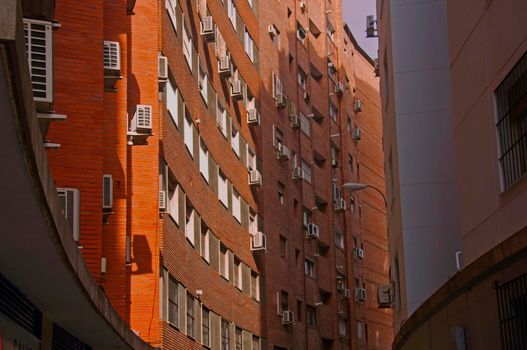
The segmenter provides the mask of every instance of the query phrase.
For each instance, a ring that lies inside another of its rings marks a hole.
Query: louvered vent
[[[148,105],[137,105],[136,114],[136,128],[139,129],[151,129],[152,127],[152,107]]]
[[[112,209],[113,205],[113,182],[112,175],[106,174],[104,175],[103,176],[103,209]]]
[[[120,72],[121,68],[120,61],[120,46],[119,42],[111,41],[104,41],[104,69],[109,71],[116,72]]]
[[[57,188],[57,192],[59,197],[62,201],[63,209],[63,213],[67,223],[71,230],[74,240],[77,241],[79,240],[79,232],[80,200],[80,192],[78,189],[68,188]]]
[[[34,101],[52,102],[53,81],[52,52],[52,27],[50,22],[32,20],[24,19],[24,24],[25,46],[28,63],[32,84]]]

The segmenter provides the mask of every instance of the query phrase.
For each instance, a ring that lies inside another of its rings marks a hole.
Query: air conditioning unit
[[[159,210],[163,212],[166,211],[167,207],[166,198],[166,192],[162,190],[160,191],[159,192]]]
[[[341,95],[342,95],[344,91],[344,87],[342,82],[338,81],[340,82],[336,82],[335,86],[335,90],[336,94]]]
[[[357,259],[362,260],[364,257],[364,250],[361,248],[355,248],[354,251],[354,257]]]
[[[262,179],[261,174],[258,170],[250,170],[249,173],[249,185],[252,186],[261,186]]]
[[[149,105],[137,105],[135,113],[132,119],[131,126],[131,131],[139,133],[146,132],[150,132],[152,128],[152,107]]]
[[[375,77],[379,77],[380,73],[379,59],[377,58],[375,58],[374,61],[374,67]]]
[[[307,227],[307,230],[306,235],[308,239],[318,239],[319,237],[319,228],[317,225],[313,223],[309,223]]]
[[[29,71],[32,84],[33,95],[34,101],[49,103],[53,102],[53,58],[52,51],[53,47],[52,38],[52,23],[36,20],[24,19],[23,23],[26,46],[25,45],[27,61],[29,67]]]
[[[339,275],[339,276],[336,277],[336,285],[337,291],[342,292],[343,292],[345,288],[344,287],[345,282],[343,277]]]
[[[361,140],[361,129],[359,128],[357,128],[353,130],[352,135],[352,139],[355,141],[357,141]]]
[[[275,26],[273,25],[269,25],[268,28],[268,32],[271,37],[273,37],[277,35],[278,34]]]
[[[290,156],[290,152],[286,145],[282,145],[284,144],[279,144],[277,148],[277,158],[281,160],[288,160]]]
[[[103,203],[102,206],[103,210],[111,210],[113,206],[113,182],[112,175],[107,174],[103,174],[103,191],[102,195],[103,199]]]
[[[355,288],[355,297],[356,301],[360,301],[359,302],[367,300],[366,299],[366,289],[362,288]]]
[[[370,15],[366,16],[366,37],[369,38],[375,37],[378,36],[374,33],[378,30],[375,28],[375,24],[376,22],[373,15]]]
[[[388,284],[386,285],[379,285],[377,291],[377,299],[379,306],[379,308],[389,308],[393,307],[393,295],[392,291],[393,291],[392,285]]]
[[[297,129],[300,128],[301,123],[300,121],[300,117],[298,115],[295,115],[291,116],[291,126],[293,129]]]
[[[348,288],[344,288],[343,291],[343,297],[348,299],[351,298],[351,292]]]
[[[63,214],[69,227],[70,227],[74,240],[78,242],[80,237],[80,192],[78,189],[70,188],[57,188],[57,192],[58,196],[61,201],[63,210]]]
[[[282,324],[285,325],[293,324],[294,318],[294,314],[292,311],[284,310],[282,313]]]
[[[292,172],[292,178],[295,180],[304,178],[303,177],[303,172],[302,168],[297,166],[297,167],[294,168]]]
[[[234,99],[239,99],[243,97],[243,93],[242,84],[241,80],[235,80],[232,82],[231,93],[231,97]]]
[[[158,56],[158,80],[161,82],[166,82],[168,79],[168,61],[167,57],[163,56]]]
[[[362,110],[362,101],[358,98],[356,98],[354,102],[354,111],[357,112],[361,112]]]
[[[231,64],[230,57],[228,56],[221,56],[218,65],[219,75],[224,78],[228,78],[232,76]]]
[[[266,250],[266,237],[262,232],[258,232],[254,234],[252,234],[251,241],[251,250],[253,251],[262,250]]]
[[[212,16],[206,16],[202,18],[202,21],[201,34],[204,39],[208,41],[213,41],[215,40],[215,36],[214,25]]]
[[[258,126],[260,122],[259,118],[259,114],[257,109],[255,108],[251,109],[250,108],[247,112],[247,124],[251,126]]]
[[[344,198],[337,198],[335,205],[335,212],[342,212],[346,210],[346,202]]]
[[[285,95],[281,93],[277,93],[275,96],[276,100],[276,106],[278,109],[282,109],[286,107],[286,100]]]
[[[120,73],[121,69],[120,52],[120,43],[115,41],[104,41],[104,60],[103,58],[105,72],[110,73]]]

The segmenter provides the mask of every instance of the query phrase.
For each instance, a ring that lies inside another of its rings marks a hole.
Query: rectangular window
[[[171,218],[179,225],[179,186],[170,176],[168,184],[168,212]]]
[[[242,343],[243,345],[242,338],[242,331],[240,328],[236,327],[235,330],[235,349],[238,350],[242,350]]]
[[[253,234],[253,235],[257,233],[258,232],[258,228],[257,215],[251,208],[249,211],[249,233]]]
[[[330,101],[329,108],[329,114],[332,120],[333,119],[335,121],[337,120],[338,110],[336,106],[331,102]]]
[[[279,181],[278,183],[277,190],[278,200],[283,206],[285,199],[285,186],[283,183]]]
[[[258,301],[260,300],[259,297],[260,290],[259,289],[259,278],[257,273],[253,271],[251,271],[251,297],[256,300]]]
[[[253,170],[257,170],[256,161],[256,155],[254,151],[249,147],[247,149],[247,167],[249,171]]]
[[[336,229],[335,230],[335,243],[338,248],[343,249],[344,249],[344,233],[342,229],[338,228]]]
[[[303,172],[302,170],[304,180],[305,180],[309,183],[311,183],[311,167],[309,163],[304,160],[302,160],[301,165]]]
[[[241,223],[241,197],[237,190],[233,187],[232,196],[232,214],[235,219],[239,222]]]
[[[179,328],[178,315],[179,300],[178,297],[178,284],[176,280],[170,275],[169,281],[168,292],[168,322],[178,328]]]
[[[305,91],[306,89],[306,84],[307,76],[305,72],[303,71],[301,67],[298,67],[297,77],[297,81],[300,88]]]
[[[288,297],[288,293],[285,291],[280,291],[279,294],[279,301],[278,305],[279,309],[279,314],[281,314],[284,312],[282,311],[287,311],[289,310]]]
[[[183,27],[183,50],[184,56],[189,67],[192,72],[192,37],[188,28],[186,24],[184,24]]]
[[[207,183],[209,183],[209,158],[208,160],[209,153],[207,148],[205,144],[201,138],[200,139],[200,147],[199,160],[199,164],[200,172]]]
[[[301,131],[305,133],[308,136],[310,136],[310,122],[308,118],[301,112],[300,113],[300,127]]]
[[[245,29],[244,36],[244,47],[245,51],[249,57],[252,63],[253,62],[254,64],[254,42],[247,29]]]
[[[207,227],[203,221],[202,220],[201,229],[201,238],[200,245],[201,255],[206,262],[210,264],[210,235],[208,227]]]
[[[193,124],[191,116],[186,113],[184,120],[184,142],[187,149],[192,157],[194,156],[193,153],[193,146],[194,142],[193,137]]]
[[[305,29],[297,22],[297,32],[296,30],[297,35],[297,39],[303,44],[305,44],[305,40],[307,36],[307,33]]]
[[[357,337],[358,339],[362,339],[362,325],[361,321],[357,321]]]
[[[347,337],[348,333],[348,330],[347,319],[343,318],[339,318],[339,336],[343,337]]]
[[[230,327],[229,322],[223,319],[221,321],[221,350],[229,350],[230,348],[230,333],[229,335]]]
[[[218,197],[222,204],[227,208],[228,206],[228,180],[226,176],[219,169],[218,176]]]
[[[208,78],[205,70],[199,64],[199,83],[198,81],[200,93],[206,105],[208,104]]]
[[[280,251],[280,256],[284,258],[286,257],[287,243],[287,239],[283,236],[280,235],[280,247],[279,245]]]
[[[177,127],[179,127],[178,114],[178,97],[179,91],[178,93],[177,89],[170,79],[166,85],[167,86],[166,91],[166,104],[167,110],[171,118]]]
[[[304,265],[305,270],[305,274],[310,277],[315,277],[315,264],[312,260],[305,258]]]
[[[236,23],[237,12],[236,7],[234,3],[234,0],[227,0],[227,8],[228,16],[233,26],[235,31],[236,31],[237,26]]]
[[[195,310],[194,299],[191,294],[187,293],[186,324],[186,329],[187,335],[194,339],[195,336]]]
[[[220,272],[221,276],[228,280],[229,280],[230,276],[229,269],[229,255],[228,250],[222,243],[220,246]]]
[[[242,270],[242,265],[241,261],[237,258],[235,256],[234,260],[233,279],[233,284],[240,290],[242,290],[242,281],[243,277]]]
[[[176,10],[177,6],[177,0],[166,0],[165,6],[167,10],[168,14],[174,30],[177,30],[177,14]]]
[[[232,149],[238,158],[240,157],[240,134],[238,129],[233,125],[232,124],[231,141],[231,145]]]
[[[252,350],[260,350],[260,340],[258,336],[253,335],[252,340]]]
[[[517,182],[527,174],[527,52],[514,67],[503,81],[494,92],[495,95],[497,120],[496,126],[497,128],[499,147],[499,157],[502,179],[502,189],[505,190]]]
[[[210,347],[210,313],[208,309],[204,307],[202,309],[202,344],[208,347]]]
[[[225,109],[218,100],[217,107],[217,123],[218,127],[222,133],[225,138],[227,137],[227,116],[226,109]]]
[[[312,306],[308,305],[307,308],[306,315],[307,313],[307,320],[308,326],[316,327],[317,325],[317,317],[316,308]]]
[[[195,220],[194,215],[195,215],[195,211],[194,209],[188,200],[186,202],[186,209],[185,213],[186,217],[185,230],[185,236],[194,247],[194,233],[195,223],[194,225]]]

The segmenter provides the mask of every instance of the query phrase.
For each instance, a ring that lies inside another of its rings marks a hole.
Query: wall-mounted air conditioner
[[[165,212],[167,208],[166,197],[166,192],[162,190],[160,191],[159,192],[159,209],[161,212]]]
[[[249,185],[252,186],[261,186],[262,179],[261,174],[258,170],[253,170],[249,171]]]
[[[292,176],[293,180],[303,179],[303,172],[302,168],[297,166],[297,167],[294,168],[292,172]]]
[[[229,56],[221,56],[218,65],[219,75],[224,78],[228,78],[232,76],[232,72],[231,61]]]
[[[202,18],[201,30],[201,34],[204,39],[208,41],[213,41],[215,40],[215,36],[214,25],[212,16],[206,16]]]
[[[293,129],[297,129],[300,128],[301,123],[300,121],[300,117],[297,115],[293,115],[290,117],[291,121],[291,126]]]
[[[290,152],[288,148],[284,145],[280,143],[277,148],[277,158],[281,160],[288,160],[290,156]]]
[[[335,212],[342,212],[346,210],[346,202],[344,198],[338,198],[336,199],[335,208]]]
[[[235,80],[232,82],[231,93],[231,97],[234,99],[239,99],[243,97],[243,93],[242,82],[241,80]]]
[[[166,82],[168,79],[168,61],[167,57],[163,56],[158,56],[158,81],[161,82]]]
[[[318,239],[319,237],[319,228],[317,225],[313,223],[309,223],[307,226],[307,228],[306,235],[308,239]]]
[[[255,108],[251,109],[250,108],[247,112],[247,122],[249,126],[258,126],[260,122],[259,118],[259,114],[257,109]]]
[[[293,324],[294,320],[294,314],[292,311],[284,310],[282,313],[282,324],[285,325]]]
[[[261,250],[266,250],[266,235],[261,232],[256,232],[255,234],[251,234],[251,249],[252,251]]]

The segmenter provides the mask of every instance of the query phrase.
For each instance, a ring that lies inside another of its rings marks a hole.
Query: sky
[[[365,38],[366,16],[369,15],[376,15],[376,0],[342,0],[343,6],[343,14],[344,22],[348,24],[348,26],[361,47],[369,54],[371,58],[377,58],[378,54],[377,53],[378,45],[377,38]]]

